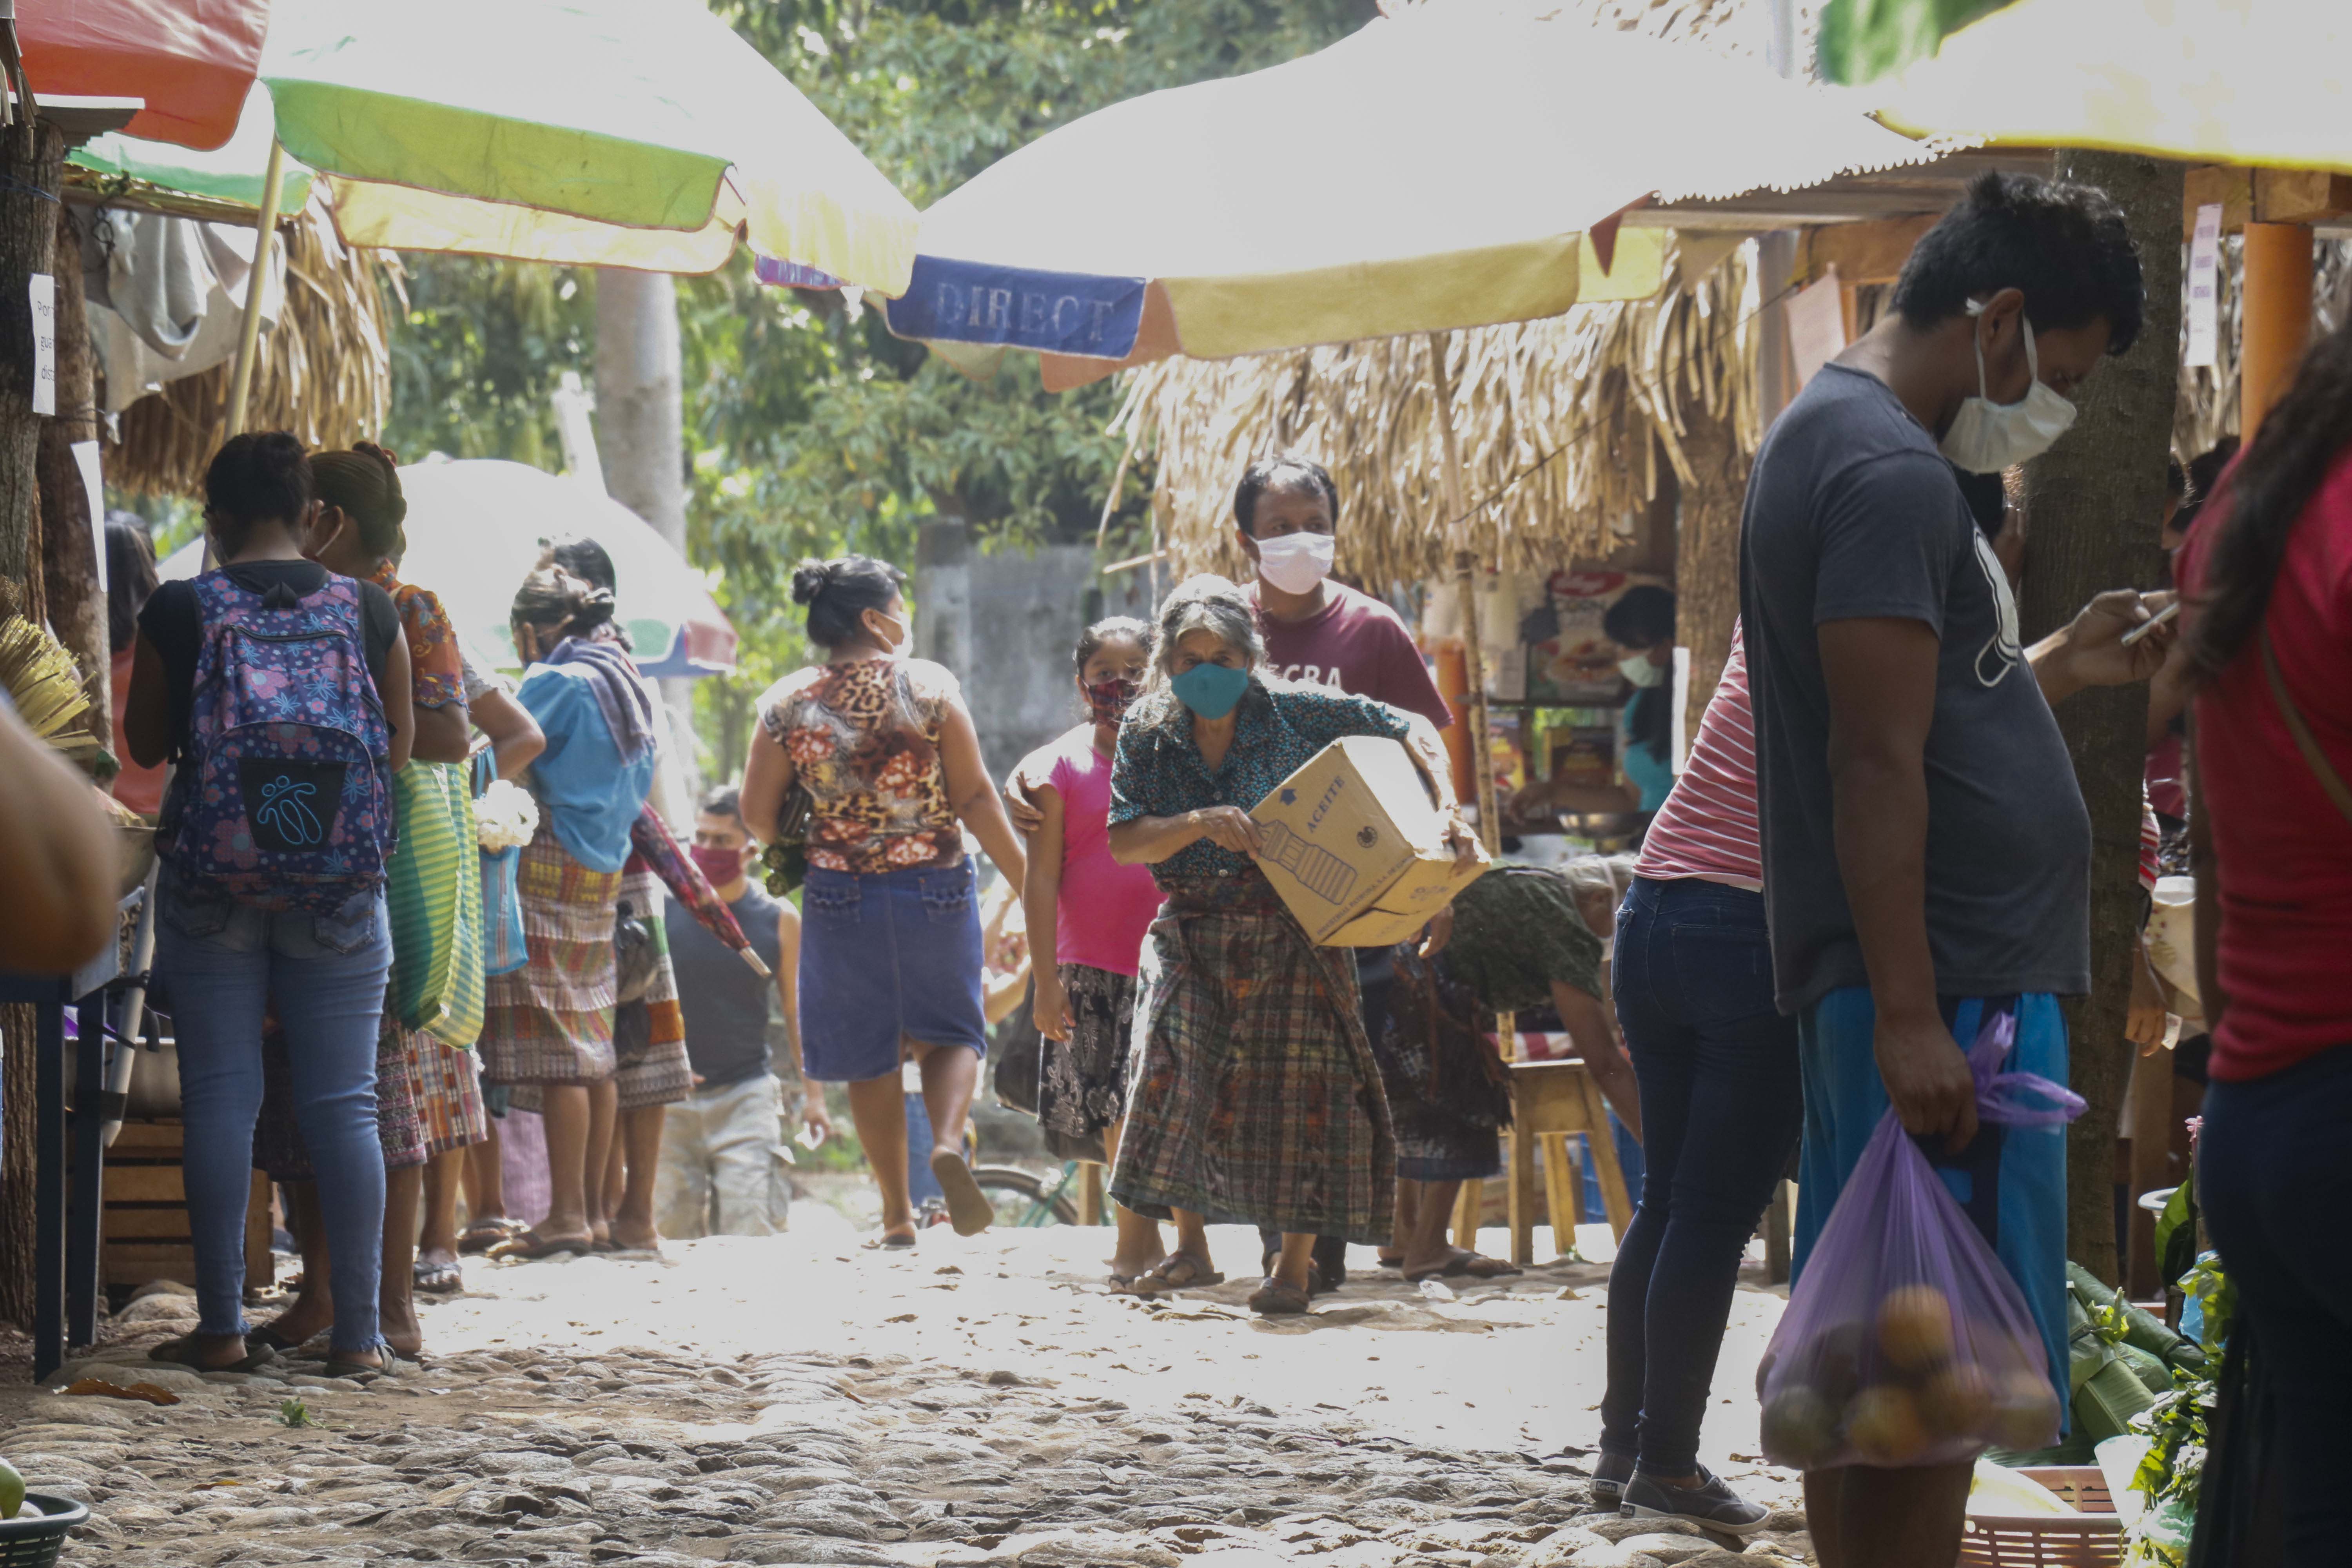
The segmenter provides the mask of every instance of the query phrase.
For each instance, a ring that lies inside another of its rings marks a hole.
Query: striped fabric
[[[1652,823],[1643,842],[1636,874],[1654,880],[1701,879],[1760,891],[1763,882],[1757,802],[1756,746],[1742,627],[1736,621],[1729,655],[1684,772]]]
[[[642,999],[617,1010],[614,1027],[615,1073],[618,1109],[625,1111],[678,1102],[692,1093],[693,1082],[675,970],[668,950],[662,879],[643,855],[633,855],[622,873],[620,899],[644,917],[653,937],[656,961],[655,974]]]
[[[399,834],[397,848],[387,863],[386,900],[395,955],[390,991],[404,1026],[428,1030],[452,1047],[470,1047],[481,1032],[484,1005],[481,881],[471,795],[465,764],[413,761],[392,776]]]

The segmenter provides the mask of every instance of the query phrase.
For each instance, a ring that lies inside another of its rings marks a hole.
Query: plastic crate
[[[2102,1471],[2095,1466],[2020,1467],[2018,1473],[2040,1483],[2080,1512],[2074,1516],[1970,1514],[1967,1517],[1958,1563],[1964,1568],[2118,1568],[2123,1560],[2123,1530]]]
[[[44,1517],[0,1521],[0,1568],[49,1568],[56,1563],[67,1533],[90,1518],[88,1506],[55,1496],[28,1492],[26,1500],[41,1510]]]

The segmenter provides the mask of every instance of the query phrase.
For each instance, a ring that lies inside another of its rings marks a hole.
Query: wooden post
[[[60,203],[56,211],[54,294],[56,416],[43,423],[36,468],[41,500],[43,581],[49,625],[80,666],[83,690],[92,705],[81,724],[104,745],[112,746],[110,682],[111,659],[107,597],[100,591],[100,547],[89,500],[73,447],[99,440],[92,356],[79,263],[79,230],[72,209]]]
[[[1681,489],[1676,521],[1675,574],[1677,640],[1690,651],[1690,668],[1685,734],[1694,742],[1705,710],[1721,677],[1739,611],[1738,577],[1739,525],[1748,468],[1730,425],[1700,410],[1690,410],[1681,445],[1694,469],[1694,482]]]
[[[2264,415],[2290,386],[2307,343],[2313,311],[2314,253],[2312,229],[2298,224],[2249,222],[2244,227],[2241,370],[2241,435],[2249,445]]]
[[[224,440],[245,431],[272,247],[279,211],[284,156],[283,145],[274,139],[264,173],[263,189],[256,224],[256,239],[227,405],[224,415]]]

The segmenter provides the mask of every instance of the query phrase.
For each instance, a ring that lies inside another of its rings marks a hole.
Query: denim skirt
[[[898,1071],[903,1039],[940,1047],[962,1046],[984,1056],[986,1040],[982,1006],[982,944],[972,866],[968,859],[950,866],[862,874],[809,868],[803,889],[799,997],[805,1076],[825,1081],[857,1081]]]

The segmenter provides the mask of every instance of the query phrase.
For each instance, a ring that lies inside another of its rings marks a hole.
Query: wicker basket
[[[2118,1568],[2123,1560],[2122,1524],[2099,1467],[2021,1467],[2017,1473],[2039,1482],[2081,1512],[2074,1516],[1969,1514],[1958,1562],[1962,1568]]]
[[[44,1517],[0,1521],[0,1568],[49,1568],[56,1563],[66,1536],[72,1529],[88,1521],[89,1515],[88,1506],[66,1499],[37,1493],[27,1493],[26,1500],[40,1509]]]

